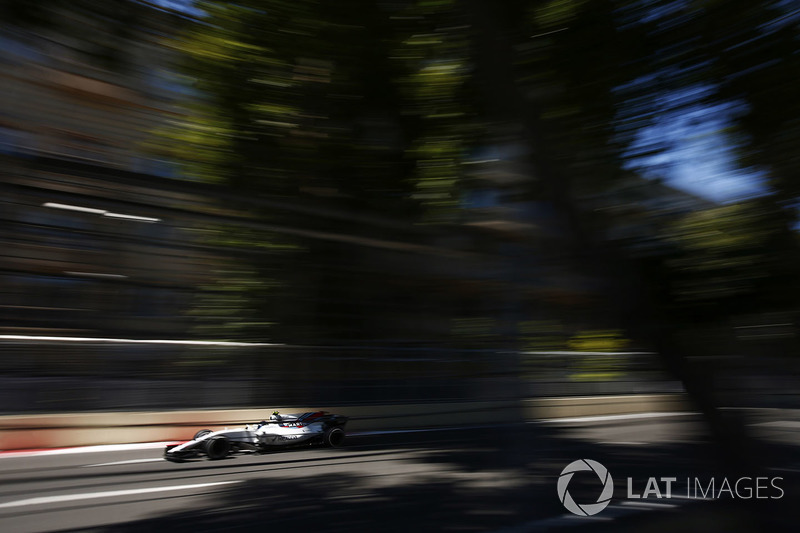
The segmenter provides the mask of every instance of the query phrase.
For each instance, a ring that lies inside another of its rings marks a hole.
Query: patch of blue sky
[[[205,12],[201,9],[197,7],[198,2],[195,0],[152,0],[144,2],[153,7],[162,8],[162,9],[177,13],[181,13],[191,17],[199,17],[205,15]]]
[[[13,33],[15,31],[11,28],[4,28],[4,34],[0,36],[0,51],[2,51],[4,61],[12,61],[10,60],[23,61],[29,63],[43,63],[47,61],[47,56],[33,46],[25,43],[23,39]]]
[[[800,6],[796,0],[780,0],[774,3],[773,8],[776,13],[776,18],[760,26],[761,30],[766,33],[771,33],[790,26],[800,24]]]
[[[735,115],[743,110],[742,105],[734,102],[712,104],[698,103],[692,105],[686,103],[693,97],[708,94],[704,88],[696,88],[687,94],[666,94],[661,100],[662,108],[650,124],[640,129],[635,135],[626,155],[628,159],[627,167],[636,171],[648,178],[660,178],[672,186],[719,203],[730,203],[769,194],[765,171],[742,167],[739,163],[736,154],[741,142],[731,131]]]
[[[689,6],[691,0],[664,0],[656,2],[652,0],[638,0],[640,1],[626,2],[616,8],[618,20],[622,27],[632,26],[654,22],[658,22],[667,20],[671,17],[676,17]]]

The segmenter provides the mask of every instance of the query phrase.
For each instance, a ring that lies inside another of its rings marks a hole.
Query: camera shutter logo
[[[582,459],[573,462],[566,466],[559,476],[557,487],[558,495],[560,500],[567,510],[579,516],[592,516],[602,511],[609,503],[613,494],[614,487],[613,480],[607,469],[601,464],[596,461],[589,459]],[[575,502],[567,489],[570,482],[574,474],[580,471],[593,471],[598,477],[603,486],[602,492],[595,503],[579,504]]]

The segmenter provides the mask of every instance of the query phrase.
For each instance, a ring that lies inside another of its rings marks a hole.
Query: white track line
[[[558,418],[548,419],[540,419],[531,423],[577,423],[591,422],[614,421],[630,420],[654,418],[679,417],[682,416],[695,416],[699,413],[691,412],[650,412],[646,413],[640,413],[613,415],[604,415],[577,417]]]
[[[243,481],[226,481],[222,482],[218,482],[176,486],[158,487],[100,492],[77,494],[71,494],[56,496],[42,497],[13,501],[0,504],[0,509],[37,505],[41,505],[91,499],[125,496],[169,491],[188,490],[240,483]]]
[[[0,452],[0,459],[6,458],[72,454],[87,453],[111,452],[137,450],[154,449],[162,448],[169,444],[175,444],[175,441],[166,441],[163,442],[102,445],[65,448],[34,450],[6,451]]]
[[[126,460],[113,462],[101,463],[97,464],[83,465],[83,467],[93,467],[112,466],[130,464],[144,463],[153,462],[160,462],[166,460],[160,457],[158,458],[150,458],[142,459]]]
[[[394,430],[382,430],[362,431],[347,433],[348,437],[384,435],[395,434],[421,433],[430,432],[452,431],[499,427],[504,427],[508,424],[497,425],[499,424],[486,424],[482,425],[462,426],[455,426],[435,428],[400,429]]]
[[[155,344],[178,345],[221,346],[239,346],[244,347],[251,346],[255,347],[264,346],[283,346],[282,344],[268,343],[252,343],[220,341],[205,341],[173,339],[138,339],[116,338],[74,337],[50,336],[14,335],[0,335],[0,340],[43,341],[90,343],[111,343],[134,344]]]
[[[634,507],[640,507],[646,509],[658,509],[675,508],[679,506],[674,504],[659,503],[646,501],[642,502],[631,502],[627,501],[622,503],[619,505]]]
[[[753,426],[762,427],[772,427],[792,429],[800,429],[800,421],[794,420],[778,420],[776,421],[760,422],[752,424]]]

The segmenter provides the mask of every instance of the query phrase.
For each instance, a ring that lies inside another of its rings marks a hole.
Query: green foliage
[[[417,38],[418,31],[386,16],[373,2],[360,1],[344,6],[315,1],[299,3],[274,0],[263,2],[205,2],[198,6],[207,15],[172,41],[184,59],[182,71],[196,93],[185,105],[185,115],[161,133],[166,142],[156,148],[181,161],[188,176],[227,186],[247,196],[274,195],[320,204],[317,192],[325,192],[328,208],[373,210],[382,214],[412,214],[417,203],[430,212],[440,207],[456,208],[464,141],[457,127],[465,113],[457,101],[468,77],[464,35],[446,31],[440,38]],[[199,315],[222,317],[234,329],[245,322],[227,311],[259,309],[266,322],[284,322],[287,308],[298,314],[327,313],[342,315],[342,309],[327,311],[314,300],[331,301],[367,282],[339,270],[337,255],[326,242],[290,242],[268,233],[217,228],[207,236],[212,244],[257,252],[269,251],[271,255],[250,259],[248,275],[278,283],[282,290],[264,293],[265,302],[251,307],[241,276],[219,280],[218,290],[208,291],[198,310]],[[262,221],[297,228],[314,227],[319,221],[289,213],[272,211],[254,214]],[[448,2],[427,2],[409,9],[433,17],[448,17]],[[275,254],[289,254],[302,248],[308,256],[302,260],[290,257],[275,261]],[[353,232],[347,221],[315,230]],[[280,299],[292,293],[316,295],[280,305]],[[320,335],[332,327],[338,335],[347,328],[327,325],[316,330]],[[322,264],[326,274],[316,274]]]
[[[220,247],[239,248],[243,250],[281,252],[300,251],[304,248],[296,243],[288,241],[285,237],[279,236],[262,230],[258,230],[231,225],[215,227],[210,226],[192,231],[200,241],[209,246]]]
[[[397,82],[403,114],[417,119],[410,131],[414,139],[405,154],[415,165],[413,177],[414,190],[413,197],[423,205],[426,222],[450,222],[456,215],[464,178],[464,159],[474,139],[477,126],[473,121],[473,104],[469,90],[472,62],[471,41],[467,26],[456,24],[464,8],[456,2],[420,2],[406,11],[405,16],[422,18],[419,24],[398,27],[399,42],[392,52],[394,68],[399,74]]]
[[[233,124],[210,106],[196,104],[190,113],[182,119],[173,121],[153,132],[154,140],[144,143],[143,148],[153,153],[179,163],[183,175],[209,183],[225,184],[225,176],[222,170],[226,165],[231,165],[235,158]],[[170,142],[166,145],[163,142],[164,138]]]
[[[625,375],[627,363],[630,356],[623,354],[588,354],[580,357],[572,366],[570,376],[571,381],[590,382],[614,381],[620,379]]]
[[[655,305],[678,303],[681,310],[760,293],[778,283],[775,247],[788,256],[797,244],[786,237],[788,224],[770,211],[788,208],[800,193],[795,145],[800,135],[797,98],[797,60],[790,7],[780,2],[610,2],[606,0],[556,0],[490,3],[452,0],[420,0],[402,3],[245,0],[239,2],[207,1],[196,5],[206,16],[186,25],[170,44],[182,57],[182,74],[193,95],[151,148],[161,156],[181,161],[186,176],[227,186],[247,197],[282,197],[346,212],[370,212],[415,222],[452,223],[462,219],[462,196],[470,187],[467,159],[478,149],[509,141],[526,146],[513,197],[551,203],[566,226],[565,262],[606,257],[597,213],[581,211],[584,200],[598,193],[623,196],[616,186],[625,175],[626,149],[664,105],[678,111],[698,104],[741,103],[730,139],[736,138],[742,167],[765,169],[784,204],[726,206],[688,215],[673,224],[653,223],[653,242],[666,243],[658,252],[664,263],[648,272],[650,286],[664,285],[669,296]],[[364,283],[327,244],[292,241],[269,232],[227,227],[209,229],[207,236],[212,244],[250,253],[238,273],[221,279],[199,315],[229,317],[228,324],[279,322],[275,286],[288,287],[280,272],[300,265],[308,270],[291,273],[295,283],[317,283],[307,291],[323,302],[351,292]],[[247,214],[257,222],[352,235],[351,222],[319,222],[302,215],[266,210]],[[528,349],[565,346],[565,332],[540,324],[521,336]],[[610,347],[623,339],[599,336],[570,339],[570,346]],[[663,97],[693,90],[710,87],[702,96],[672,103]],[[456,326],[458,334],[482,336],[476,323]],[[648,227],[656,218],[644,206],[637,214]],[[272,303],[255,306],[243,296],[249,293]],[[33,13],[20,2],[11,2],[24,18]],[[514,131],[513,138],[493,139],[494,131]],[[298,250],[308,253],[308,262],[294,262]],[[234,318],[234,308],[259,320]],[[658,142],[646,148],[656,154],[665,147]],[[501,172],[487,171],[486,181],[496,180]],[[318,264],[331,270],[318,276]],[[91,17],[81,0],[79,10]]]
[[[579,17],[581,10],[587,2],[584,0],[551,0],[543,5],[533,7],[533,14],[536,24],[544,30],[562,28]]]
[[[570,379],[574,381],[611,381],[619,379],[625,374],[627,362],[630,356],[621,352],[629,346],[630,342],[620,330],[589,330],[578,333],[568,341],[568,347],[572,350],[587,353],[578,357],[571,366]]]
[[[564,325],[557,321],[553,320],[537,320],[521,322],[518,326],[522,351],[561,351],[567,348],[566,344],[568,336]]]
[[[221,340],[238,340],[261,341],[268,340],[270,328],[275,324],[265,319],[262,302],[272,296],[272,291],[278,286],[277,282],[265,279],[263,274],[232,265],[228,269],[215,272],[218,279],[209,285],[198,288],[195,305],[189,315],[196,319],[193,333],[199,337]]]
[[[641,60],[647,51],[640,34],[634,30],[619,28],[612,4],[601,0],[553,0],[548,2],[529,3],[518,32],[527,38],[516,43],[515,68],[518,86],[525,96],[522,112],[531,135],[530,144],[538,180],[537,194],[555,203],[562,212],[570,213],[574,231],[581,233],[594,224],[589,221],[581,221],[587,215],[577,213],[582,196],[610,190],[624,176],[620,124],[620,107],[625,104],[625,96],[617,90],[643,74],[650,68]]]
[[[467,341],[468,345],[477,342],[484,342],[494,339],[497,335],[496,329],[497,325],[496,320],[492,317],[473,317],[469,318],[456,318],[451,321],[451,332],[452,336],[461,341]]]
[[[571,350],[591,352],[614,352],[623,350],[630,344],[630,340],[626,339],[621,331],[613,330],[592,330],[579,333],[571,338],[567,344]]]
[[[775,219],[757,203],[743,203],[713,208],[688,214],[673,224],[669,238],[678,249],[678,256],[669,263],[676,276],[674,288],[678,300],[699,302],[718,301],[735,296],[756,292],[773,271],[773,249],[769,246],[782,229]]]

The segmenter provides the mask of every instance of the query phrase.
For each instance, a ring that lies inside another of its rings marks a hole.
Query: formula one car
[[[172,444],[167,446],[164,453],[165,459],[175,462],[204,455],[211,460],[222,459],[233,453],[246,452],[266,453],[281,448],[303,445],[322,445],[336,448],[342,446],[345,436],[344,428],[349,418],[321,411],[282,415],[276,411],[266,420],[237,429],[227,429],[216,431],[205,429],[197,432],[192,440],[181,444]]]

